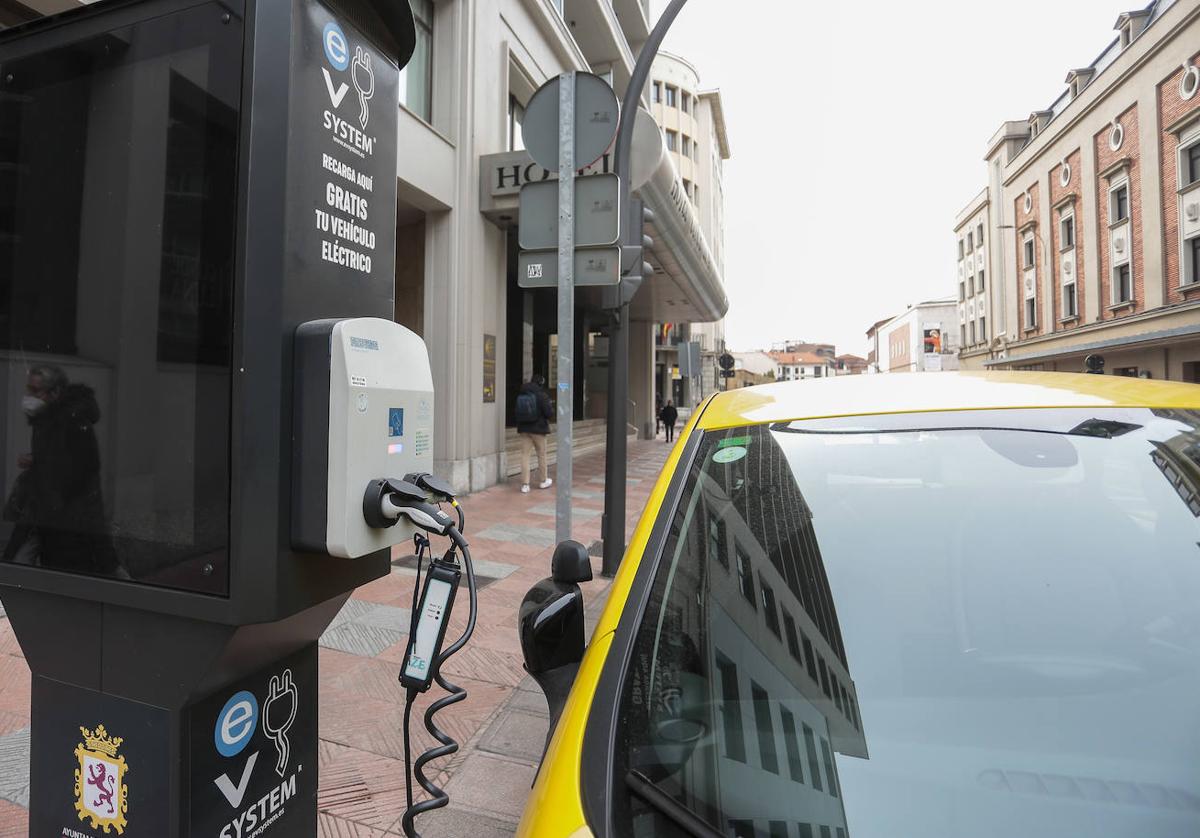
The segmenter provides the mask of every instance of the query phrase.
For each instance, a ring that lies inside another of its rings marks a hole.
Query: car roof
[[[696,424],[701,431],[753,424],[831,417],[945,411],[1072,407],[1140,407],[1200,409],[1200,385],[1115,376],[1074,373],[967,371],[857,375],[786,382],[738,389],[715,395],[704,409]]]

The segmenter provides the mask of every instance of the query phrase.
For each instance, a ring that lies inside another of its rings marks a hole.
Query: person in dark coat
[[[546,455],[546,438],[550,431],[550,420],[554,414],[553,406],[544,388],[545,380],[541,375],[534,375],[530,381],[523,384],[516,399],[515,416],[521,447],[521,491],[527,494],[530,490],[530,471],[532,454],[536,450],[539,466],[539,489],[547,489],[554,483],[548,475],[548,465]]]
[[[61,570],[122,576],[105,516],[101,487],[99,446],[94,428],[101,415],[93,389],[80,383],[70,383],[61,368],[40,365],[30,372],[22,405],[31,429],[31,451],[17,461],[22,470],[4,507],[4,519],[16,524],[2,556],[4,561],[36,565]]]
[[[678,418],[678,412],[671,401],[668,401],[661,410],[660,417],[666,432],[666,442],[673,442],[675,426]]]

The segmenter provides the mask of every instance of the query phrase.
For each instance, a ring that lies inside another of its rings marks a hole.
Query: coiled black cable
[[[424,774],[424,767],[431,761],[457,753],[460,744],[437,726],[433,718],[439,711],[467,699],[467,691],[445,679],[441,671],[443,664],[466,645],[474,631],[477,615],[477,586],[469,547],[460,529],[464,524],[464,515],[458,504],[453,504],[458,512],[460,528],[450,528],[447,534],[453,544],[446,558],[453,558],[455,551],[461,552],[467,579],[469,610],[467,625],[462,635],[436,658],[433,667],[433,680],[449,694],[430,705],[424,713],[425,728],[441,745],[426,750],[413,763],[408,782],[408,806],[402,818],[402,828],[407,838],[422,838],[415,828],[415,818],[420,815],[447,806],[450,797]],[[407,692],[404,721],[405,756],[406,768],[409,760],[409,732],[412,706],[417,692],[411,689]],[[412,798],[411,779],[414,775],[421,787],[432,797],[414,805]]]

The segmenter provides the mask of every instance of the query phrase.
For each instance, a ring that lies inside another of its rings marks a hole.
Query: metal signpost
[[[556,498],[556,540],[561,543],[571,537],[571,491],[573,476],[574,275],[574,256],[575,240],[574,217],[575,189],[575,137],[576,73],[569,72],[560,76],[558,133],[559,137],[558,220],[558,329],[556,418],[557,422],[556,474],[559,480]]]
[[[625,548],[626,425],[627,421],[629,321],[631,295],[621,289],[613,294],[610,307],[615,310],[610,338],[608,417],[609,432],[606,445],[605,498],[602,534],[604,549],[602,574],[610,577],[615,574]],[[631,188],[632,150],[639,100],[646,87],[652,65],[667,32],[687,0],[673,0],[661,16],[640,53],[633,71],[623,104],[624,119],[621,124],[614,154],[617,174],[625,191]],[[641,271],[642,214],[639,210],[636,219],[628,208],[622,223],[623,245],[629,248],[635,270]]]
[[[618,102],[610,86],[596,75],[570,71],[544,84],[534,95],[525,112],[524,133],[531,158],[546,169],[558,171],[558,184],[534,183],[522,187],[520,202],[520,253],[518,280],[520,287],[558,287],[558,341],[556,387],[557,452],[556,537],[560,542],[571,538],[571,490],[573,479],[574,292],[576,284],[599,285],[619,283],[620,250],[613,246],[619,238],[620,188],[616,177],[592,177],[577,189],[576,172],[600,158],[612,143],[618,126]]]

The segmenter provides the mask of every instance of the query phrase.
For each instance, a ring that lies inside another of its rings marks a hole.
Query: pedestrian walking
[[[660,418],[665,429],[666,435],[666,442],[671,443],[674,437],[675,424],[678,418],[678,411],[669,400],[662,409],[660,413]]]
[[[655,405],[655,417],[656,423],[654,436],[657,437],[661,427],[661,414],[663,406],[662,394],[656,394]]]
[[[539,489],[547,489],[554,483],[548,475],[548,467],[546,451],[546,438],[550,431],[549,419],[554,415],[549,397],[544,388],[545,378],[536,373],[530,381],[522,385],[516,399],[514,411],[521,451],[521,493],[530,492],[531,455],[536,451],[539,465]]]

